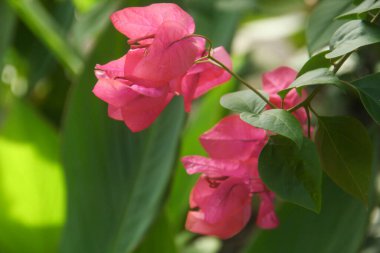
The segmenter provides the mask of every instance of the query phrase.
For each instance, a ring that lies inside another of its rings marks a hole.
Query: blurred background
[[[115,10],[130,6],[144,6],[156,1],[139,0],[0,0],[0,253],[126,253],[130,252],[189,253],[239,252],[272,253],[282,252],[297,253],[380,252],[380,215],[376,186],[380,142],[379,128],[372,124],[355,94],[349,90],[343,92],[334,88],[325,89],[317,98],[316,105],[323,115],[352,114],[367,124],[375,144],[374,178],[371,205],[366,207],[345,194],[325,178],[322,210],[320,215],[287,203],[277,202],[281,226],[274,231],[263,231],[255,227],[255,211],[251,222],[242,233],[227,241],[192,234],[183,230],[188,205],[188,195],[198,176],[188,176],[177,158],[184,155],[206,155],[198,142],[198,137],[229,113],[219,105],[219,99],[223,94],[242,88],[235,80],[216,88],[195,103],[191,114],[185,116],[181,99],[176,98],[151,128],[134,135],[121,123],[107,118],[106,105],[90,93],[96,81],[93,71],[96,63],[104,64],[123,55],[127,50],[126,38],[112,27],[109,16]],[[262,73],[283,65],[299,70],[312,53],[326,46],[331,35],[343,21],[335,21],[334,17],[351,6],[352,1],[341,0],[283,0],[180,0],[176,2],[193,16],[197,25],[196,32],[210,37],[215,46],[223,45],[232,55],[235,70],[260,89]],[[379,45],[355,53],[341,69],[340,76],[350,79],[379,69]]]

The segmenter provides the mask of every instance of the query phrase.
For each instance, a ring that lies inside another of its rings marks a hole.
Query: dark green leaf
[[[305,86],[318,85],[320,84],[325,85],[334,85],[339,86],[341,83],[339,79],[337,77],[333,72],[326,68],[321,68],[313,70],[307,72],[299,77],[286,89],[279,92],[278,93],[280,96],[285,97],[286,95],[292,88],[296,88],[299,93]]]
[[[313,142],[306,138],[304,138],[302,147],[299,150],[293,141],[281,136],[272,136],[262,151],[259,158],[259,168],[260,176],[266,185],[280,197],[287,201],[291,202],[319,213],[321,206],[321,188],[322,172],[317,151]]]
[[[314,70],[320,68],[329,68],[327,67],[331,66],[331,61],[324,56],[330,51],[323,51],[313,56],[306,62],[298,73],[297,76],[298,77],[309,71]]]
[[[248,247],[245,253],[280,253],[278,252],[293,253],[355,253],[360,252],[359,248],[362,244],[363,236],[366,232],[367,228],[367,210],[360,202],[352,198],[343,192],[326,177],[323,180],[323,195],[322,206],[320,214],[316,214],[306,209],[287,203],[284,204],[278,211],[280,226],[275,230],[261,230]]]
[[[372,152],[371,143],[366,128],[357,120],[350,117],[341,116],[339,117],[318,117],[318,129],[316,133],[316,142],[321,161],[322,167],[334,182],[347,192],[367,203],[371,172]]]
[[[307,43],[309,53],[311,54],[321,49],[328,44],[332,35],[345,21],[335,20],[335,17],[351,7],[352,0],[322,0],[312,12],[306,31]]]
[[[358,19],[358,16],[365,13],[378,9],[380,9],[380,2],[376,0],[365,0],[356,7],[353,9],[337,17],[337,18],[341,19],[345,18],[350,19]]]
[[[303,131],[301,126],[298,120],[289,112],[285,110],[281,109],[274,109],[270,110],[266,110],[260,114],[255,114],[244,112],[240,114],[241,119],[246,122],[256,127],[271,131],[278,134],[288,138],[295,142],[299,148],[302,146],[303,140]]]
[[[1,71],[3,63],[4,56],[7,49],[11,41],[12,35],[13,37],[13,32],[15,25],[15,20],[16,22],[15,16],[14,14],[5,1],[0,1],[0,29],[1,33],[0,40],[0,71]]]
[[[266,102],[261,98],[253,92],[250,90],[243,90],[224,95],[220,100],[220,104],[224,107],[235,112],[249,112],[255,114],[259,114],[265,108],[266,104]],[[268,99],[268,95],[263,92],[261,93]]]
[[[49,47],[58,60],[70,71],[75,74],[78,74],[83,66],[82,60],[69,44],[64,36],[60,27],[54,20],[52,16],[46,11],[39,1],[35,0],[8,0],[9,4],[23,21],[34,33],[44,43]]]
[[[356,87],[356,88],[360,96],[361,100],[367,111],[374,120],[380,125],[380,84],[379,86],[380,80],[380,73],[375,74],[371,75],[355,81],[351,83]]]
[[[65,218],[65,191],[63,173],[60,163],[58,133],[39,115],[29,106],[16,99],[11,99],[11,103],[7,107],[7,112],[5,120],[1,126],[0,133],[0,183],[1,187],[0,196],[0,203],[1,207],[0,214],[0,251],[10,253],[45,253],[58,252],[61,231]]]
[[[380,42],[380,29],[376,26],[367,22],[363,21],[354,20],[347,23],[342,26],[336,31],[332,37],[330,42],[330,46],[331,52],[325,55],[328,58],[335,58],[344,55],[364,46],[369,45]]]
[[[172,170],[177,151],[177,145],[184,118],[183,101],[175,98],[151,127],[147,130],[137,134],[132,134],[123,123],[110,119],[107,115],[106,104],[95,97],[91,91],[96,81],[92,70],[96,62],[102,62],[117,58],[125,53],[125,39],[116,32],[113,28],[109,27],[108,32],[103,34],[93,54],[86,65],[87,69],[75,85],[68,102],[67,113],[64,123],[63,141],[63,160],[66,173],[69,206],[68,219],[63,238],[62,252],[71,253],[81,253],[85,252],[100,253],[127,253],[134,249],[149,227],[160,210]]]

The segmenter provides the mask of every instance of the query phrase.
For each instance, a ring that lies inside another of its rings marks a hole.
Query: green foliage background
[[[174,99],[160,117],[149,129],[134,135],[121,123],[107,118],[106,105],[90,93],[96,81],[93,70],[96,63],[104,63],[123,55],[127,50],[126,39],[113,28],[108,18],[113,11],[127,6],[143,6],[156,1],[140,0],[0,0],[0,253],[127,253],[131,252],[146,253],[253,252],[257,253],[298,252],[324,253],[343,252],[378,252],[380,221],[376,218],[379,214],[376,186],[373,182],[368,207],[351,198],[328,179],[324,177],[321,210],[319,215],[295,205],[278,201],[277,205],[281,224],[277,230],[263,232],[254,226],[254,219],[239,236],[223,242],[213,237],[199,237],[183,230],[188,204],[188,196],[197,176],[188,176],[178,160],[180,156],[192,154],[205,155],[198,141],[199,135],[210,128],[229,112],[219,105],[220,96],[240,88],[235,79],[213,90],[196,103],[190,116],[184,114],[181,98]],[[197,23],[197,33],[206,35],[212,39],[215,45],[222,45],[230,50],[237,31],[246,24],[257,23],[297,13],[302,15],[302,20],[309,20],[309,25],[300,24],[300,29],[286,36],[286,42],[296,49],[314,53],[327,44],[335,30],[347,21],[334,18],[352,7],[352,0],[303,1],[299,0],[184,0],[175,2],[191,13]],[[374,146],[373,181],[379,169],[379,128],[371,124],[367,114],[359,103],[359,99],[350,89],[343,94],[330,87],[324,94],[324,101],[316,104],[324,114],[350,114],[362,120],[370,131]],[[271,54],[262,60],[269,63],[264,66],[249,53],[232,55],[235,71],[259,83],[257,76],[271,67]],[[376,46],[360,51],[353,68],[343,74],[356,77],[379,70],[380,49]],[[377,100],[366,91],[365,83],[359,81],[355,84],[363,90],[361,97],[367,101],[366,106],[371,107]],[[315,65],[324,65],[316,58]]]

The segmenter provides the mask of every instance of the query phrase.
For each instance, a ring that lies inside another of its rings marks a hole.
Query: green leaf
[[[321,205],[322,169],[321,169],[318,155],[315,144],[305,137],[302,146],[299,150],[293,141],[281,136],[271,136],[268,142],[261,152],[259,159],[259,168],[260,176],[266,185],[280,197],[287,201],[291,202],[309,209],[316,212],[320,211]]]
[[[136,251],[133,253],[144,253],[165,252],[176,253],[178,251],[174,241],[174,234],[168,220],[165,212],[162,212],[156,219],[150,228],[146,235],[144,239],[140,244]]]
[[[377,26],[367,22],[363,21],[354,20],[347,23],[342,26],[335,32],[330,41],[330,46],[331,52],[325,55],[328,59],[339,57],[351,52],[361,47],[373,44],[380,42],[380,30]]]
[[[274,109],[270,110],[266,110],[260,114],[255,114],[244,112],[240,114],[241,119],[246,122],[256,127],[271,131],[278,134],[288,138],[295,142],[300,149],[302,147],[303,139],[303,131],[301,126],[298,120],[289,112],[285,110],[281,109]]]
[[[326,68],[318,68],[320,69],[311,70],[300,76],[287,88],[277,93],[282,97],[285,97],[286,95],[291,89],[296,88],[298,93],[300,93],[305,86],[320,85],[335,85],[339,87],[341,84],[340,80],[338,78],[333,72]]]
[[[0,1],[0,29],[1,33],[0,42],[0,72],[2,69],[2,67],[4,63],[4,57],[6,50],[7,50],[12,38],[16,20],[14,14],[8,5],[5,1]]]
[[[1,187],[0,194],[0,203],[1,207],[0,216],[0,251],[10,253],[49,253],[58,251],[61,230],[65,217],[65,192],[63,171],[60,165],[58,133],[29,106],[16,99],[12,99],[6,109],[7,113],[0,130],[0,183]]]
[[[361,101],[369,114],[379,125],[380,123],[380,85],[379,87],[380,79],[380,73],[375,73],[377,74],[370,75],[355,81],[351,83],[357,90],[360,96]]]
[[[76,51],[68,43],[64,36],[61,28],[44,8],[38,0],[8,0],[9,5],[12,7],[17,14],[35,35],[40,38],[43,43],[48,47],[60,62],[74,74],[78,74],[83,66],[82,60]]]
[[[367,204],[371,172],[372,152],[372,147],[366,128],[357,120],[350,117],[341,116],[339,117],[318,117],[318,124],[319,126],[316,133],[316,142],[321,161],[322,167],[332,180],[344,190]]]
[[[243,90],[224,95],[220,100],[220,104],[224,107],[235,112],[249,112],[255,114],[259,114],[265,108],[266,104],[266,102],[252,91],[250,90]],[[263,92],[261,92],[267,99],[269,96]]]
[[[323,180],[323,195],[322,206],[320,214],[316,214],[304,208],[288,203],[283,204],[277,212],[280,220],[280,226],[272,230],[260,230],[243,253],[280,253],[278,252],[300,253],[356,253],[361,251],[359,249],[363,242],[363,237],[367,230],[367,209],[360,202],[344,193],[326,177]]]
[[[380,2],[376,0],[365,0],[353,9],[337,17],[339,19],[358,19],[358,16],[380,8]]]
[[[306,62],[298,73],[297,76],[298,77],[304,74],[309,71],[321,68],[327,68],[331,66],[331,60],[327,59],[325,56],[329,51],[325,50],[327,51],[323,51],[313,56]]]
[[[106,104],[94,96],[91,91],[96,81],[93,71],[93,66],[100,61],[107,61],[122,56],[125,52],[125,39],[116,32],[113,28],[109,27],[103,34],[87,64],[87,68],[74,86],[68,103],[66,116],[64,120],[63,143],[63,161],[66,173],[69,206],[67,223],[64,233],[62,247],[62,253],[81,253],[85,252],[100,253],[127,253],[135,248],[160,210],[166,188],[167,188],[178,149],[177,145],[181,132],[184,119],[183,101],[176,98],[169,104],[161,115],[148,130],[133,135],[122,122],[113,120],[108,117]]]
[[[345,23],[345,21],[339,20],[335,20],[335,17],[351,7],[352,0],[324,0],[319,2],[315,9],[313,11],[310,17],[306,31],[307,44],[310,55],[311,54],[321,49],[325,46],[327,46],[333,33],[343,24]]]

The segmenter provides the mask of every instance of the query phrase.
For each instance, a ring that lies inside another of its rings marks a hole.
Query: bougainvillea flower
[[[250,192],[246,184],[235,178],[230,178],[226,180],[219,186],[213,188],[209,186],[209,182],[203,177],[201,177],[193,189],[190,199],[190,207],[194,209],[193,211],[189,211],[186,223],[186,228],[192,232],[210,235],[214,235],[224,239],[231,237],[238,233],[248,222],[251,214],[251,199]]]
[[[224,118],[210,130],[201,135],[200,142],[205,149],[209,156],[218,159],[229,159],[246,160],[252,157],[258,157],[258,156],[265,144],[267,139],[265,130],[253,127],[240,119],[239,115],[231,115]]]
[[[205,39],[197,35],[194,35],[195,27],[192,17],[175,4],[163,3],[155,4],[145,7],[136,7],[126,8],[112,14],[111,20],[116,28],[118,30],[129,38],[130,49],[127,54],[119,59],[103,65],[97,65],[95,73],[98,81],[93,91],[96,96],[108,103],[108,113],[111,118],[124,121],[127,126],[134,132],[147,128],[159,115],[170,101],[174,95],[184,95],[185,110],[190,111],[192,100],[200,96],[212,88],[228,80],[230,76],[227,71],[211,63],[199,63],[195,61],[206,55]],[[220,47],[211,52],[212,56],[231,68],[231,60],[224,48]]]
[[[191,109],[191,104],[192,100],[197,98],[201,96],[214,87],[229,80],[231,76],[228,72],[221,68],[209,62],[205,62],[203,63],[195,64],[188,70],[185,76],[181,79],[180,90],[177,91],[184,96],[185,109],[188,113]],[[232,69],[232,63],[231,59],[229,55],[223,47],[219,47],[214,49],[211,53],[214,58],[221,62],[230,69]]]
[[[116,12],[112,14],[111,19],[116,29],[129,38],[128,42],[132,48],[146,48],[145,56],[136,65],[133,72],[133,76],[142,80],[150,81],[149,84],[155,87],[165,85],[169,81],[185,74],[193,64],[199,54],[205,48],[200,48],[196,38],[191,36],[195,30],[195,25],[192,17],[178,6],[170,3],[160,3],[151,5],[144,7],[130,7]]]
[[[223,119],[213,128],[201,136],[201,142],[211,158],[196,156],[186,156],[181,159],[188,174],[201,173],[202,175],[193,189],[190,198],[190,210],[187,217],[186,228],[192,232],[209,235],[214,235],[224,239],[234,236],[246,225],[250,217],[251,209],[251,200],[252,194],[258,193],[261,201],[257,223],[261,228],[272,228],[278,225],[278,221],[274,212],[273,199],[274,195],[266,187],[258,175],[258,156],[267,138],[264,130],[255,128],[241,120],[238,115],[232,115]]]
[[[272,71],[265,73],[262,77],[263,88],[269,95],[270,102],[279,107],[283,106],[282,105],[282,99],[277,93],[282,90],[287,88],[295,79],[297,75],[296,71],[288,67],[280,67]],[[302,96],[299,96],[295,89],[292,89],[286,96],[283,103],[284,109],[288,109],[296,105],[303,100],[307,96],[306,91],[303,91]],[[301,124],[307,132],[307,115],[304,108],[300,108],[293,113],[295,117],[299,120]]]
[[[112,118],[118,120],[123,120],[130,129],[135,132],[143,130],[151,124],[158,116],[170,101],[174,95],[163,89],[147,88],[133,83],[128,80],[124,79],[123,75],[126,55],[125,56],[117,60],[104,65],[96,65],[96,75],[98,79],[93,91],[96,96],[108,103],[108,115]],[[133,54],[137,52],[131,51],[129,52]]]

